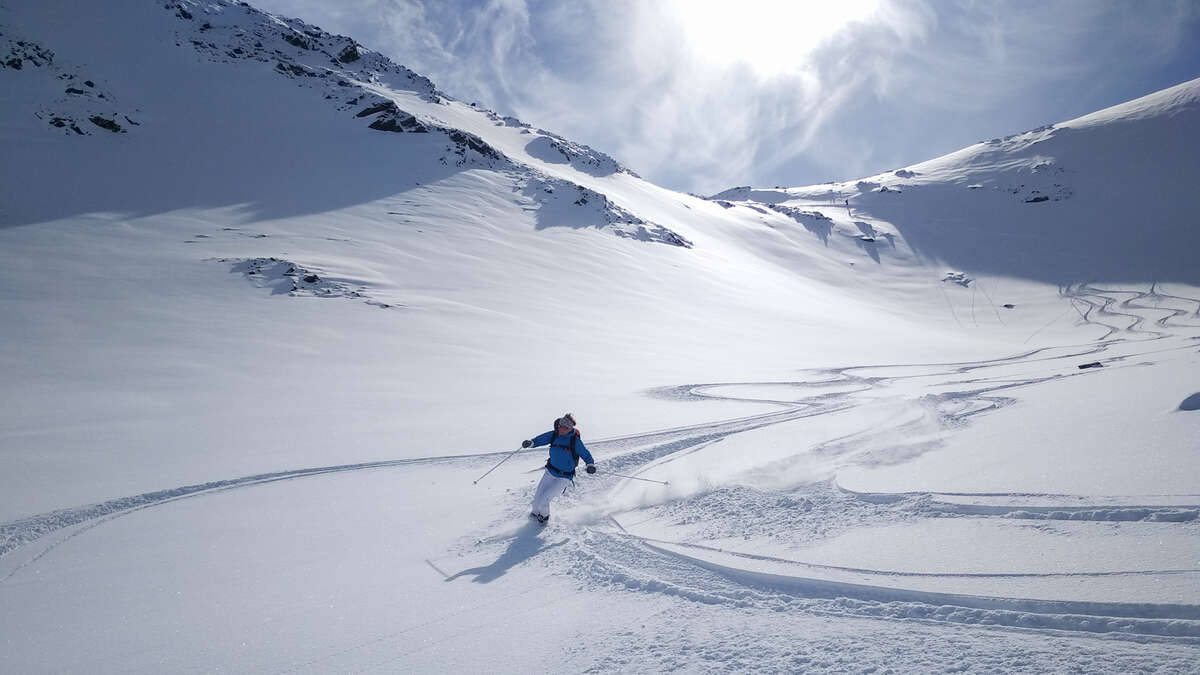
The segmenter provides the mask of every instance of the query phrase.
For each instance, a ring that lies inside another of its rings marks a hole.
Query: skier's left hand
[[[596,471],[596,466],[593,464],[590,464],[586,465],[586,472],[589,474],[594,474]]]

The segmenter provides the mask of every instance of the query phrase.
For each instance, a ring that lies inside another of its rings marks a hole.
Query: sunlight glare
[[[811,53],[827,38],[835,34],[852,22],[864,20],[876,12],[882,0],[794,0],[781,2],[777,0],[743,0],[733,3],[710,0],[672,0],[672,7],[685,32],[686,38],[699,55],[706,60],[721,64],[744,63],[761,76],[771,76],[802,69]]]

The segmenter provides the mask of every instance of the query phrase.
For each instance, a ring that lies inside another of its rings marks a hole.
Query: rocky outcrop
[[[570,181],[552,178],[543,174],[536,174],[523,182],[522,193],[537,206],[536,215],[538,229],[554,227],[594,228],[609,232],[619,237],[688,248],[693,246],[692,242],[675,232],[663,226],[643,219],[614,203],[605,195]]]
[[[16,70],[20,70],[27,66],[38,67],[48,66],[54,63],[54,53],[35,43],[23,40],[9,41],[0,42],[0,68],[10,68]]]
[[[124,133],[125,131],[116,121],[96,115],[89,117],[89,121],[98,127],[105,130],[116,133]]]
[[[503,159],[503,155],[476,135],[461,130],[453,129],[445,132],[453,144],[451,152],[459,157],[462,162],[467,160],[469,151],[473,151],[485,159],[499,161]]]
[[[367,126],[372,129],[400,133],[427,133],[429,129],[412,115],[399,109],[395,102],[386,99],[382,99],[357,113],[356,117],[360,118],[375,116],[374,120]]]
[[[476,135],[421,118],[399,108],[396,103],[374,93],[363,93],[362,83],[376,83],[396,90],[413,92],[430,102],[441,103],[444,97],[430,81],[343,36],[333,35],[298,20],[271,16],[245,5],[223,1],[180,0],[167,6],[170,10],[182,10],[188,17],[177,14],[183,23],[177,32],[180,44],[189,44],[216,62],[253,61],[269,63],[277,74],[297,80],[298,86],[318,88],[324,99],[332,101],[340,110],[353,110],[356,118],[369,119],[368,129],[391,133],[442,133],[448,141],[441,162],[461,166],[478,164],[495,167],[508,161],[502,154]]]
[[[133,119],[138,111],[120,108],[114,96],[97,85],[94,77],[82,75],[82,68],[78,65],[62,62],[52,50],[40,44],[9,33],[8,26],[0,26],[0,87],[5,86],[2,80],[14,71],[41,70],[49,80],[62,83],[61,95],[47,94],[44,99],[29,101],[35,105],[34,116],[47,124],[50,129],[61,130],[69,135],[87,136],[97,129],[124,134],[125,129],[117,120],[123,120],[132,126],[139,126]]]
[[[619,172],[630,173],[612,158],[587,146],[575,143],[539,129],[540,134],[526,145],[525,150],[529,155],[547,163],[558,164],[569,164],[575,169],[583,173],[598,177],[606,176]]]
[[[371,129],[390,132],[403,133],[427,133],[428,129],[417,120],[414,116],[401,112],[391,115],[387,115],[381,116],[368,125]]]
[[[826,245],[833,230],[833,222],[830,217],[821,212],[813,210],[806,210],[772,203],[768,208],[790,218],[821,239]]]
[[[348,64],[359,60],[361,57],[356,44],[348,45],[340,52],[336,58],[337,61],[343,64]]]
[[[396,133],[443,133],[449,143],[445,146],[445,153],[441,158],[442,163],[463,166],[477,162],[494,169],[508,162],[507,158],[477,135],[457,129],[442,126],[429,121],[423,121],[408,112],[401,110],[395,102],[375,95],[368,95],[351,100],[354,105],[367,105],[354,116],[358,118],[374,117],[368,127],[374,130]]]
[[[738,186],[707,197],[707,199],[714,201],[726,201],[737,202],[752,201],[765,204],[775,204],[787,201],[793,198],[782,188],[771,189],[761,188],[754,188],[750,186]]]
[[[364,300],[369,305],[387,309],[396,306],[373,299],[367,286],[349,284],[345,281],[323,277],[315,271],[287,259],[272,257],[252,258],[219,258],[214,261],[230,265],[230,272],[242,274],[247,281],[260,288],[270,289],[272,295],[285,295],[291,297],[344,298]]]
[[[271,64],[277,73],[289,77],[313,80],[310,86],[350,87],[352,81],[380,83],[398,90],[413,91],[429,101],[439,101],[443,96],[429,80],[344,36],[334,35],[296,19],[277,17],[259,11],[243,3],[226,0],[179,0],[163,6],[182,20],[176,34],[178,45],[188,44],[212,60],[220,62],[255,61]],[[331,98],[343,100],[352,96],[332,94]]]

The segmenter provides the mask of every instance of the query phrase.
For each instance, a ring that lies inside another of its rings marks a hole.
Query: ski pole
[[[604,471],[603,474],[612,476],[655,483],[665,485],[669,485],[669,481],[662,481],[615,473],[608,471]]]
[[[525,448],[519,448],[508,455],[501,460],[494,466],[478,478],[473,481],[473,484],[477,484],[481,480],[518,452]]]

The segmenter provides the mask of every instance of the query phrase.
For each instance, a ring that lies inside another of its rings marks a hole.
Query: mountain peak
[[[682,245],[688,240],[621,207],[595,181],[619,175],[637,177],[606,154],[546,131],[444,95],[430,80],[345,36],[331,34],[301,20],[276,16],[232,0],[177,0],[159,4],[116,0],[101,7],[87,3],[28,6],[0,13],[0,72],[9,73],[26,110],[12,110],[12,130],[38,136],[48,131],[75,137],[115,134],[146,138],[142,143],[165,149],[162,138],[210,137],[208,149],[191,144],[174,151],[191,166],[212,163],[198,155],[220,149],[230,160],[239,153],[228,147],[235,136],[255,136],[263,146],[288,145],[284,152],[269,151],[250,161],[260,165],[269,157],[287,155],[323,134],[352,123],[390,148],[391,158],[375,160],[376,150],[355,159],[350,145],[327,150],[348,156],[352,173],[372,164],[384,172],[433,160],[430,170],[402,171],[418,184],[444,174],[443,166],[459,170],[481,168],[519,175],[518,186],[532,183],[566,185],[589,198],[570,201],[578,210],[550,208],[538,219],[544,225],[588,226],[637,239]],[[275,190],[237,186],[234,199],[268,200],[288,189],[282,184]],[[283,182],[303,164],[295,161],[262,170]],[[118,190],[106,189],[78,210],[104,208]],[[309,182],[311,175],[292,176],[291,186]],[[155,191],[166,195],[177,190],[176,186],[163,186]],[[54,206],[42,205],[41,213],[51,215]],[[191,180],[206,183],[209,173]]]

